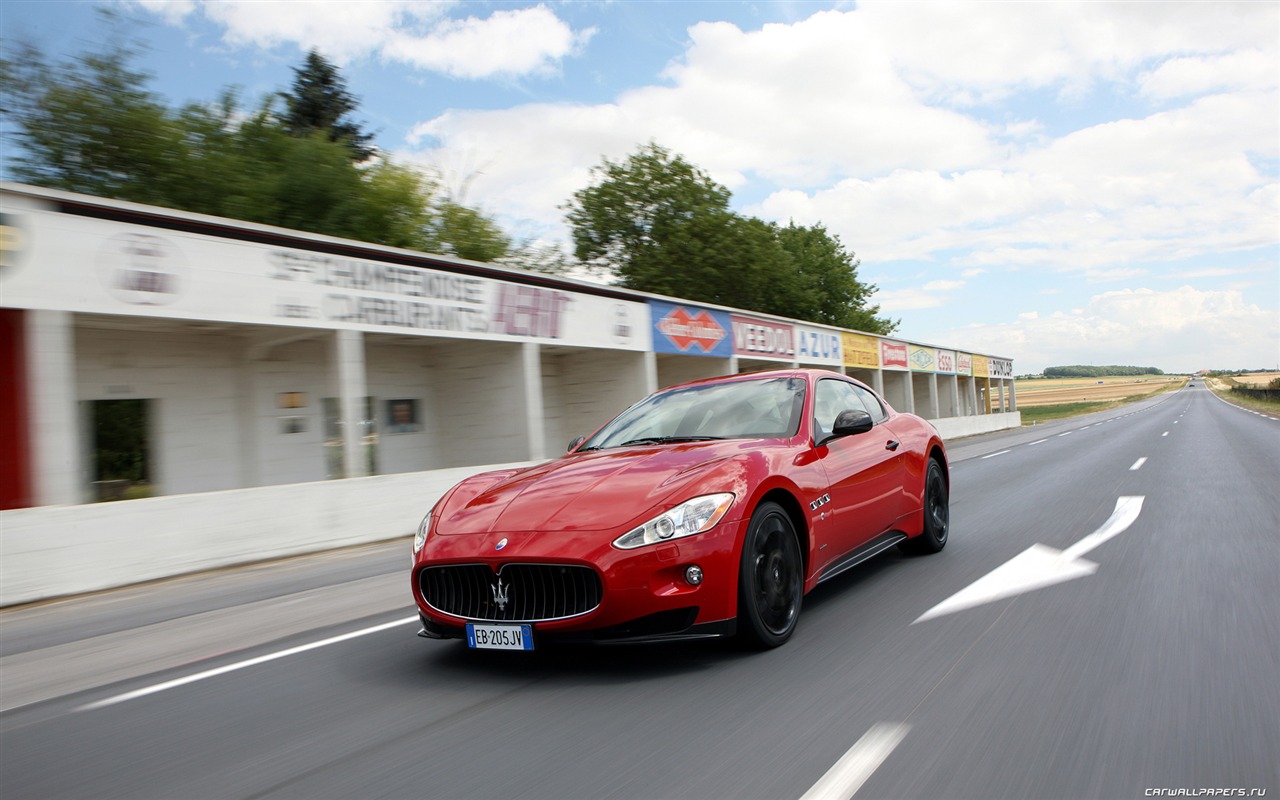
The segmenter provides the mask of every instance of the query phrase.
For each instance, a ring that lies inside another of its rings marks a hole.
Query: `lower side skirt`
[[[837,561],[826,567],[817,583],[821,583],[834,577],[881,553],[908,538],[906,534],[896,531],[891,531],[877,537],[864,545],[852,551]]]

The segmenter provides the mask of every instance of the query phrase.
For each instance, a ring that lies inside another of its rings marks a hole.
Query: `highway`
[[[419,639],[408,588],[409,542],[402,541],[190,577],[0,612],[0,796],[7,798],[766,798],[1138,798],[1158,796],[1280,796],[1280,420],[1232,407],[1198,385],[1108,412],[952,442],[952,538],[943,553],[921,558],[887,553],[808,595],[796,636],[783,648],[753,655],[723,643],[558,649],[525,654],[468,651],[461,643]]]

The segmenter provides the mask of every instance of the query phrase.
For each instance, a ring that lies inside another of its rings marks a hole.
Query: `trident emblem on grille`
[[[499,611],[504,611],[508,601],[508,594],[509,584],[505,585],[499,576],[496,585],[491,586],[492,595]]]

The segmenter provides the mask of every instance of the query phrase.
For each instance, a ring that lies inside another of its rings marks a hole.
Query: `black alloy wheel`
[[[798,539],[793,523],[783,508],[771,501],[760,505],[753,514],[744,543],[739,580],[739,633],[747,644],[760,649],[777,647],[786,642],[794,632],[799,616],[803,594],[803,564]]]
[[[947,542],[949,530],[949,494],[946,478],[938,459],[930,458],[928,464],[925,480],[923,502],[923,533],[903,543],[903,548],[909,552],[920,554],[929,554],[938,552],[944,548]]]

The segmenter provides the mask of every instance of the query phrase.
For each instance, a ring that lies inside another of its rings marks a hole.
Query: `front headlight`
[[[421,551],[425,543],[430,525],[431,519],[431,513],[429,510],[418,526],[413,545],[413,551],[415,554]]]
[[[614,546],[624,549],[632,549],[648,545],[672,540],[704,532],[714,527],[730,508],[735,497],[733,493],[721,493],[691,499],[663,513],[615,540]]]

